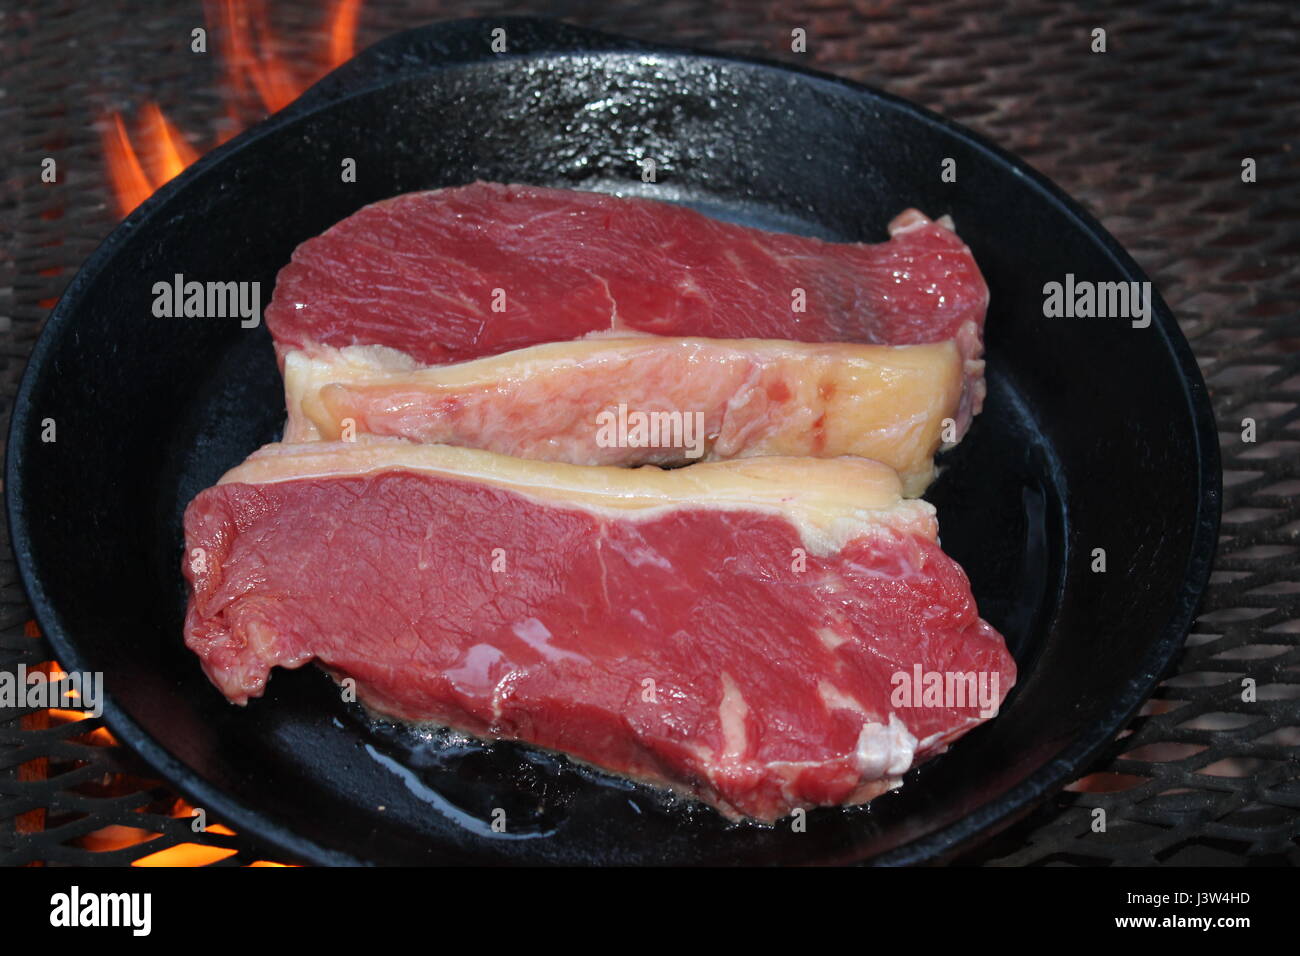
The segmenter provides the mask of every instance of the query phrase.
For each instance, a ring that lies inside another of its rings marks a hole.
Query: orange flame
[[[219,129],[215,146],[228,140],[242,128],[241,113],[256,107],[273,113],[292,102],[307,86],[325,72],[344,63],[353,56],[362,0],[337,0],[327,26],[328,48],[310,77],[299,75],[276,51],[265,0],[206,0],[206,21],[219,37],[228,93],[227,120]],[[104,120],[102,139],[112,189],[122,216],[126,216],[160,187],[197,159],[199,155],[154,102],[142,109],[142,131],[134,145],[121,116],[114,111]]]
[[[134,146],[120,114],[113,112],[104,125],[103,140],[110,178],[123,217],[151,195],[159,187],[176,176],[198,158],[198,152],[189,144],[156,104],[150,103],[144,109],[139,152]]]
[[[199,154],[183,137],[164,115],[156,103],[150,103],[144,109],[145,118],[158,149],[159,156],[155,182],[162,183],[169,181],[198,159]]]
[[[122,215],[125,216],[151,195],[156,187],[145,174],[131,143],[119,114],[113,113],[111,117],[111,128],[103,132],[103,143],[113,189]]]
[[[355,51],[355,34],[361,6],[361,0],[340,0],[336,8],[330,31],[330,47],[329,64],[330,70],[353,58]]]
[[[260,0],[249,0],[242,4],[237,0],[223,0],[220,13],[220,20],[226,45],[225,64],[231,87],[240,94],[247,89],[246,79],[252,83],[266,108],[273,113],[292,102],[301,90],[295,82],[292,72],[272,48],[272,37],[265,6]],[[247,17],[240,17],[241,7],[246,7]]]
[[[254,91],[265,109],[276,112],[297,97],[306,86],[272,49],[272,35],[263,0],[209,0],[209,23],[223,27],[225,67],[231,99],[227,106],[228,124],[218,132],[218,144],[230,139],[242,126],[239,101]],[[193,163],[200,156],[154,102],[142,108],[142,127],[138,148],[133,144],[121,115],[114,111],[103,121],[102,140],[111,184],[122,216],[126,216],[161,186]],[[324,71],[339,66],[354,55],[356,29],[363,0],[337,0],[328,31],[329,49]],[[184,842],[145,856],[131,864],[138,867],[207,865],[236,854],[233,849]],[[102,852],[137,845],[161,835],[139,828],[112,825],[82,837],[85,848]],[[58,707],[47,711],[47,719],[62,723],[84,720],[87,712]],[[117,744],[108,729],[99,726],[84,737],[87,742],[102,745]],[[183,800],[176,801],[173,816],[189,816],[194,810]],[[234,836],[232,829],[215,823],[208,826],[208,832]],[[278,867],[286,865],[261,859],[248,865],[256,867]],[[34,621],[28,621],[24,632],[31,637],[40,637]]]

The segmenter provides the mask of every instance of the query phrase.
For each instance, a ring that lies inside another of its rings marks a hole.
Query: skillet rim
[[[28,358],[13,405],[7,439],[5,471],[5,507],[18,574],[37,621],[66,670],[83,670],[76,640],[66,632],[31,562],[33,531],[24,507],[25,463],[36,382],[68,331],[84,290],[106,267],[128,236],[197,177],[235,153],[297,121],[383,87],[421,76],[503,60],[515,63],[581,57],[644,55],[668,60],[710,62],[791,76],[884,104],[932,126],[1010,170],[1096,244],[1130,280],[1150,281],[1144,272],[1108,231],[1057,185],[1018,158],[961,125],[901,97],[852,80],[765,58],[649,43],[541,17],[480,17],[435,22],[389,35],[310,87],[295,102],[211,151],[157,191],[116,226],[81,266],[47,319]],[[1222,505],[1222,470],[1215,415],[1201,370],[1171,311],[1153,284],[1154,323],[1180,374],[1181,398],[1187,408],[1196,461],[1197,505],[1191,541],[1173,612],[1163,631],[1150,644],[1138,670],[1080,736],[1019,783],[963,818],[876,856],[855,860],[880,865],[906,865],[944,860],[1012,825],[1084,769],[1146,701],[1182,646],[1207,585],[1216,550]],[[102,718],[117,738],[187,796],[239,830],[241,836],[291,859],[322,865],[372,865],[372,861],[295,834],[291,828],[208,781],[171,754],[105,692]],[[416,37],[512,24],[542,38],[543,47],[516,54],[481,53],[382,72],[351,88],[343,88],[351,68],[360,70],[387,49],[399,49]]]

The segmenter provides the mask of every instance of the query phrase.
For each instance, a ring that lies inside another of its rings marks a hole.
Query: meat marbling
[[[519,457],[593,465],[673,464],[759,455],[832,457],[850,455],[877,459],[899,471],[907,495],[920,495],[934,474],[933,456],[945,438],[957,440],[955,421],[962,392],[961,359],[953,342],[908,347],[741,339],[672,338],[622,335],[540,345],[448,366],[416,366],[406,355],[380,346],[322,347],[312,355],[295,349],[286,355],[284,372],[289,415],[285,441],[363,437],[370,434],[473,447]],[[612,434],[620,416],[641,425],[643,434]],[[662,424],[664,433],[646,437],[646,421]],[[944,435],[944,420],[952,421],[952,434]]]
[[[800,807],[861,803],[896,785],[905,771],[990,715],[980,704],[896,699],[899,675],[980,674],[999,703],[1015,680],[1015,666],[999,634],[979,617],[964,573],[938,546],[932,505],[902,498],[893,470],[865,459],[748,458],[669,471],[566,465],[509,458],[484,451],[377,439],[367,443],[319,442],[267,446],[194,499],[185,514],[186,573],[193,590],[184,635],[216,687],[237,704],[262,694],[271,669],[318,661],[337,677],[352,677],[365,704],[400,720],[443,724],[486,738],[514,738],[704,800],[731,816],[772,821]]]
[[[680,205],[579,191],[483,183],[402,195],[370,205],[296,248],[291,262],[282,269],[265,316],[282,362],[289,351],[374,344],[398,350],[423,365],[440,365],[600,332],[896,345],[955,342],[962,357],[966,383],[957,417],[960,432],[981,407],[984,395],[982,332],[989,292],[970,251],[949,225],[909,209],[890,223],[890,241],[878,244],[833,243],[721,222]]]

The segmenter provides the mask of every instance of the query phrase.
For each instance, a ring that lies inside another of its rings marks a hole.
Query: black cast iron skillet
[[[1125,319],[1044,319],[1044,282],[1145,280],[1135,264],[1089,216],[1040,175],[961,128],[894,97],[827,76],[751,60],[655,47],[543,21],[511,19],[440,24],[391,37],[329,76],[292,106],[207,156],[135,211],[90,258],[55,309],[29,363],[13,415],[7,466],[8,510],[21,573],[39,619],[65,668],[105,672],[108,726],[201,807],[284,856],[323,863],[519,862],[680,863],[914,862],[942,858],[1005,825],[1076,775],[1138,708],[1183,641],[1208,573],[1219,517],[1221,481],[1213,420],[1200,374],[1168,308],[1157,298],[1153,325],[1137,330]],[[181,513],[191,497],[260,445],[278,437],[285,407],[268,334],[233,320],[153,318],[153,284],[179,273],[197,281],[260,280],[264,302],[295,246],[370,202],[401,193],[478,179],[609,190],[679,201],[750,224],[844,240],[884,240],[887,220],[907,206],[953,217],[990,283],[988,405],[933,487],[945,547],[969,572],[982,613],[1007,636],[1023,675],[1001,714],[866,809],[814,811],[804,832],[743,826],[515,744],[480,745],[370,722],[316,669],[275,673],[266,698],[236,709],[211,688],[182,642]],[[495,835],[488,824],[494,807],[506,809],[510,832]],[[491,53],[491,30],[505,28],[509,53]],[[656,160],[658,183],[641,182],[641,159]],[[956,159],[957,183],[941,181],[942,159]],[[357,182],[341,182],[343,159],[356,159]],[[1095,548],[1105,549],[1106,572],[1090,570]],[[55,420],[57,441],[40,440],[44,420]]]

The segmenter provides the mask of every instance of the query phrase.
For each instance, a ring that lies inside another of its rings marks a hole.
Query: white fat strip
[[[626,546],[612,542],[606,546],[623,558],[633,567],[652,566],[670,572],[674,570],[673,565],[656,550],[645,546]]]
[[[915,229],[923,227],[931,222],[930,218],[915,208],[909,208],[896,215],[888,224],[888,231],[892,239]]]
[[[818,694],[829,709],[846,709],[864,715],[866,711],[859,701],[843,692],[828,681],[822,679],[818,684]]]
[[[855,762],[864,780],[869,780],[900,776],[911,767],[919,743],[896,714],[891,713],[888,725],[872,722],[865,723],[860,731],[855,750]]]
[[[468,689],[482,690],[495,685],[489,676],[492,665],[502,659],[503,655],[499,649],[489,644],[480,643],[472,646],[468,651],[460,667],[446,672],[446,676],[455,683]]]
[[[529,618],[512,626],[512,632],[521,640],[540,654],[548,661],[557,662],[567,659],[577,661],[584,664],[590,663],[589,659],[580,654],[554,647],[549,643],[553,635],[540,619]]]
[[[745,724],[749,709],[738,687],[729,674],[724,672],[722,676],[723,694],[719,709],[719,718],[724,742],[723,759],[744,757],[747,746],[747,734]]]
[[[829,627],[821,627],[816,630],[816,634],[823,644],[827,649],[833,651],[846,642],[848,638]]]

